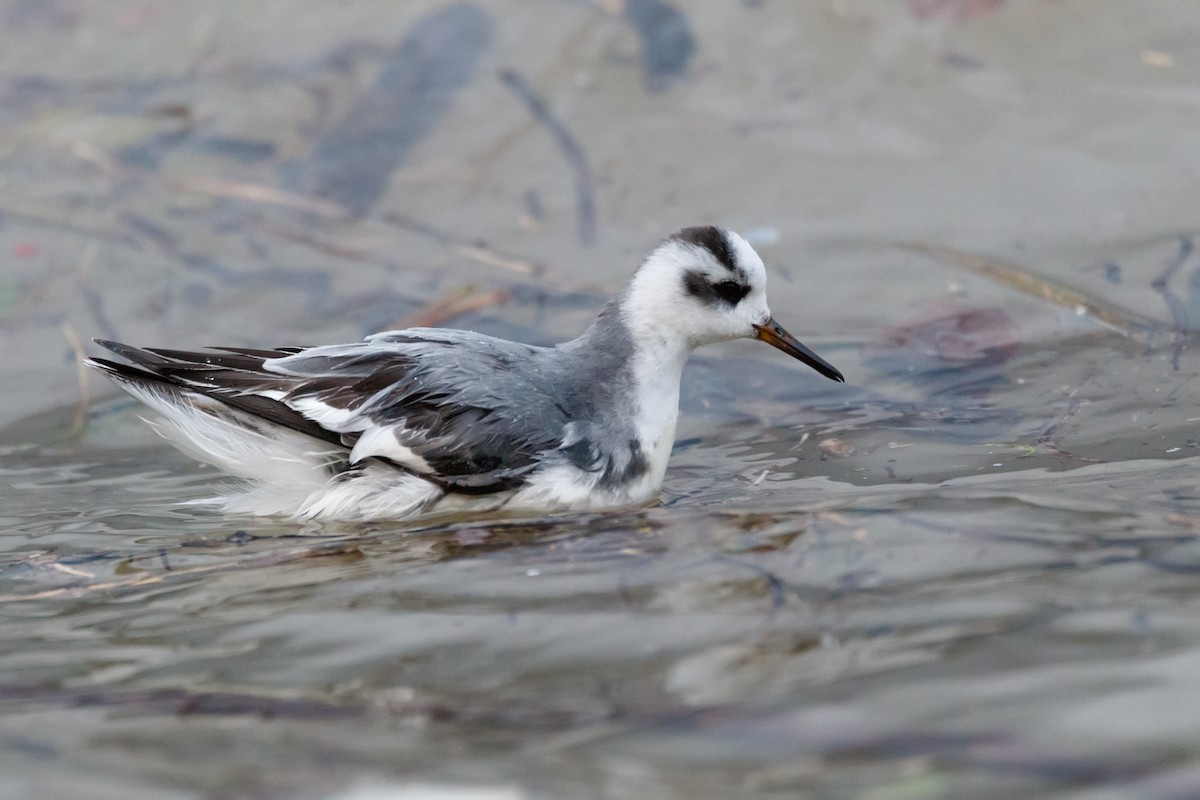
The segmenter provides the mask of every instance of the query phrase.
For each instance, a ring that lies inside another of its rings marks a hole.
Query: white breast
[[[628,489],[640,500],[648,499],[660,490],[674,443],[678,414],[681,375],[688,352],[665,352],[660,350],[652,353],[641,352],[633,359],[633,368],[638,408],[635,425],[639,443],[648,460],[648,468],[644,476]]]

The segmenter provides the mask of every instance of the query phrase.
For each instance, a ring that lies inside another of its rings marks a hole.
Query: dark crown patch
[[[737,272],[736,262],[728,241],[722,230],[714,226],[697,226],[683,229],[675,234],[670,238],[702,248],[710,252],[717,261],[732,272]]]

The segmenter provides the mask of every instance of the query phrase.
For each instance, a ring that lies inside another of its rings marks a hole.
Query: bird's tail
[[[87,358],[84,363],[100,371],[157,414],[158,418],[142,418],[157,432],[189,456],[254,484],[250,491],[218,499],[227,509],[258,514],[293,513],[312,495],[324,490],[346,459],[348,449],[268,422],[182,383],[155,369],[161,356],[108,341],[99,343],[136,363],[123,363],[104,358]]]

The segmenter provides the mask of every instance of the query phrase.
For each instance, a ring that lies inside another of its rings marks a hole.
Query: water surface
[[[18,797],[334,797],[371,788],[413,798],[416,785],[510,797],[1192,798],[1200,788],[1200,433],[1193,331],[1200,313],[1195,198],[1200,70],[1196,15],[1189,2],[814,3],[662,4],[371,2],[340,10],[274,0],[166,11],[136,3],[62,3],[1,2],[0,93],[0,326],[6,351],[0,397],[0,795]],[[309,344],[430,320],[544,344],[577,334],[658,238],[683,225],[718,221],[748,233],[769,264],[774,315],[848,375],[838,386],[750,341],[702,350],[687,369],[678,442],[660,505],[601,514],[361,525],[227,517],[181,502],[211,496],[223,479],[159,442],[130,403],[74,367],[89,335],[164,346]]]

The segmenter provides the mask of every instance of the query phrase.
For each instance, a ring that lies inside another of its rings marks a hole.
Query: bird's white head
[[[844,380],[838,371],[790,335],[773,318],[766,299],[766,272],[764,263],[749,243],[737,233],[713,226],[687,227],[663,241],[641,264],[620,304],[622,317],[635,338],[644,342],[656,341],[667,347],[683,345],[688,350],[707,344],[741,338],[758,338],[797,358],[833,380]]]

